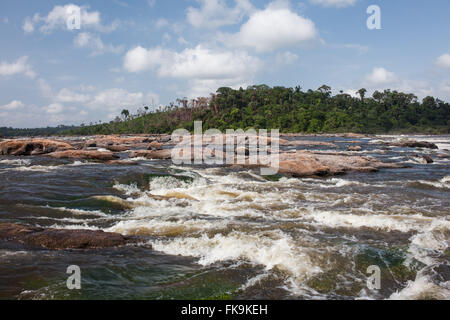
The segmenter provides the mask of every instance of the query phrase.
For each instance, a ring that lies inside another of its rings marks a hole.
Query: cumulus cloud
[[[248,21],[242,25],[239,32],[234,34],[226,34],[222,36],[222,41],[227,45],[237,47],[244,47],[251,48],[259,52],[263,52],[274,51],[281,48],[294,47],[317,38],[318,34],[314,23],[310,20],[299,15],[286,7],[275,5],[269,5],[266,9],[254,12],[250,17]]]
[[[118,54],[123,51],[123,46],[114,46],[110,44],[104,44],[101,38],[88,32],[82,32],[77,35],[74,39],[74,45],[79,48],[88,48],[92,50],[91,55],[94,56],[101,55],[105,53],[111,53]]]
[[[58,103],[53,103],[51,104],[45,108],[45,109],[48,114],[58,114],[64,111],[64,106],[62,104]]]
[[[62,88],[54,97],[55,101],[61,102],[65,103],[70,102],[84,103],[88,101],[89,101],[90,97],[89,95],[78,93],[73,91],[66,88]]]
[[[19,109],[24,107],[25,105],[25,104],[18,100],[13,100],[8,104],[1,106],[0,107],[1,110],[8,110],[10,111]]]
[[[20,74],[23,74],[28,77],[32,79],[36,78],[36,74],[30,64],[28,64],[28,57],[26,56],[22,56],[24,57],[20,57],[17,61],[10,63],[4,61],[0,63],[0,76],[8,76]]]
[[[247,15],[255,9],[249,0],[235,0],[235,3],[234,7],[229,7],[225,0],[197,0],[200,4],[200,8],[189,7],[187,11],[187,20],[193,27],[200,28],[206,27],[210,29],[220,27],[226,25],[230,25],[238,23]]]
[[[442,55],[436,59],[436,65],[441,68],[450,68],[450,54],[444,54]]]
[[[200,91],[205,94],[215,90],[219,86],[229,85],[237,86],[246,84],[261,67],[261,61],[257,58],[250,55],[244,51],[239,51],[211,49],[199,45],[194,48],[188,48],[180,52],[172,51],[160,48],[156,48],[146,49],[139,46],[127,52],[124,59],[124,68],[130,72],[140,72],[148,70],[156,70],[159,76],[164,77],[169,77],[188,80],[191,87],[190,95],[197,95]],[[203,90],[198,89],[203,86]]]
[[[398,81],[397,77],[394,73],[389,71],[384,68],[380,67],[377,67],[373,68],[372,72],[365,77],[365,82],[370,85],[381,85],[394,83]]]
[[[57,29],[68,30],[67,26],[67,22],[73,17],[74,13],[80,12],[80,22],[82,28],[92,28],[101,31],[107,32],[116,29],[118,25],[117,21],[108,26],[102,24],[100,12],[96,11],[89,11],[89,6],[80,6],[73,4],[68,4],[63,6],[57,5],[45,16],[41,16],[40,14],[36,14],[32,17],[27,17],[24,22],[23,29],[26,33],[32,33],[35,29],[36,26],[40,26],[39,31],[43,33],[50,33]]]
[[[358,0],[310,0],[311,3],[314,4],[320,5],[326,7],[338,7],[338,8],[350,6],[354,5],[357,1]]]

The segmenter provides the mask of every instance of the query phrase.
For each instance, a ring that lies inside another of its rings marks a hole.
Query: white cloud
[[[114,89],[109,89],[98,92],[85,104],[92,109],[99,110],[103,112],[108,112],[108,117],[111,119],[118,115],[119,112],[124,108],[137,108],[143,105],[149,105],[153,104],[157,105],[159,102],[159,96],[153,93],[131,92],[121,88],[112,88]]]
[[[317,38],[318,33],[313,22],[297,14],[286,7],[281,7],[277,5],[269,5],[266,9],[258,11],[252,14],[247,22],[242,25],[239,32],[235,34],[227,34],[222,37],[222,41],[226,44],[231,46],[252,48],[259,52],[273,51],[281,48],[294,47]]]
[[[90,48],[92,51],[91,55],[94,56],[101,55],[105,53],[111,53],[118,54],[123,51],[123,46],[114,46],[109,44],[105,45],[101,39],[101,38],[88,32],[82,32],[77,35],[74,39],[74,45],[79,48]]]
[[[57,93],[55,97],[54,96],[55,101],[66,103],[71,102],[84,103],[88,101],[89,101],[90,97],[89,95],[77,93],[73,91],[66,88],[63,88]]]
[[[149,6],[149,7],[153,8],[156,3],[156,0],[147,0],[147,2]]]
[[[260,63],[258,59],[249,55],[245,52],[241,51],[228,51],[218,50],[214,51],[200,45],[191,49],[186,49],[180,53],[176,53],[172,56],[173,60],[168,63],[161,66],[159,73],[163,76],[169,76],[177,78],[217,79],[223,78],[227,79],[234,78],[239,75],[247,73],[254,73],[259,67]]]
[[[443,68],[450,68],[450,54],[444,54],[437,58],[436,63],[437,66]]]
[[[23,27],[24,32],[26,33],[30,33],[34,32],[34,26],[33,22],[31,18],[27,17],[24,22]]]
[[[72,4],[66,4],[68,5],[61,6],[57,5],[49,12],[47,16],[40,16],[39,14],[35,14],[33,18],[27,17],[24,23],[23,28],[26,33],[30,33],[34,31],[36,25],[40,25],[39,30],[43,33],[50,33],[57,29],[68,30],[67,23],[71,18],[75,12],[80,12],[80,22],[82,28],[93,28],[99,31],[109,32],[114,30],[118,27],[118,22],[115,22],[108,26],[102,25],[100,13],[97,11],[89,11],[89,6],[80,6]]]
[[[13,100],[8,104],[1,106],[0,105],[0,109],[12,111],[10,110],[16,110],[24,107],[25,105],[21,101],[17,100]]]
[[[244,51],[238,51],[211,49],[199,45],[194,48],[188,48],[180,52],[176,52],[160,48],[145,49],[141,47],[137,47],[127,52],[124,59],[124,68],[130,72],[140,72],[148,70],[156,70],[159,76],[164,77],[169,77],[187,80],[190,87],[189,95],[194,96],[200,93],[207,94],[215,90],[221,86],[237,86],[247,84],[261,67],[261,62],[258,58],[251,56]]]
[[[226,0],[197,0],[200,4],[200,8],[189,7],[187,11],[187,21],[193,26],[197,28],[201,28],[205,27],[210,29],[226,25],[230,25],[238,23],[242,20],[245,15],[247,15],[255,9],[249,0],[235,0],[235,6],[231,8],[227,6]]]
[[[354,5],[357,1],[358,0],[310,0],[311,3],[314,4],[320,5],[326,7],[340,7],[338,8],[350,6]]]
[[[10,63],[4,61],[0,63],[0,76],[7,76],[19,74],[23,74],[32,79],[34,79],[36,75],[36,74],[33,70],[32,66],[28,64],[28,56],[24,56],[20,58],[17,61]]]
[[[45,108],[46,112],[49,114],[58,114],[60,113],[64,110],[64,106],[62,104],[58,103],[53,103],[51,104]]]
[[[375,67],[370,74],[368,74],[365,78],[365,82],[370,85],[381,85],[394,83],[398,81],[398,79],[394,73],[389,71],[384,68],[380,67]]]
[[[170,55],[172,55],[172,53],[166,50],[159,48],[150,49],[148,50],[140,46],[139,46],[132,49],[127,52],[124,58],[124,68],[129,72],[139,72],[155,68],[159,65],[163,64],[164,59]]]

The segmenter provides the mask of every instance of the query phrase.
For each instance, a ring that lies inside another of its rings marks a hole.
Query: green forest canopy
[[[329,86],[324,85],[316,90],[301,91],[301,88],[270,87],[266,85],[258,85],[242,89],[220,88],[210,96],[189,100],[185,98],[158,110],[149,112],[147,107],[140,109],[136,115],[131,115],[127,109],[122,110],[121,116],[110,122],[61,130],[60,134],[82,135],[132,133],[169,133],[178,128],[193,130],[194,121],[203,120],[203,130],[214,128],[221,130],[242,128],[267,129],[279,129],[283,132],[310,133],[338,133],[345,132],[368,133],[405,133],[448,134],[450,126],[450,103],[431,97],[426,97],[421,101],[414,95],[391,90],[375,91],[371,97],[366,97],[367,90],[361,88],[358,92],[359,97],[354,97],[342,92],[333,96]],[[9,135],[3,131],[0,127],[0,134]]]

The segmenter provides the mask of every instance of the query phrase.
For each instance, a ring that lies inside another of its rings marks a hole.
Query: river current
[[[263,177],[258,171],[204,166],[174,166],[170,160],[125,159],[131,165],[109,165],[84,161],[51,159],[45,156],[27,157],[0,156],[0,222],[13,222],[51,228],[101,230],[145,237],[151,246],[129,246],[113,249],[51,251],[34,249],[8,243],[0,243],[0,299],[450,299],[450,150],[450,136],[409,137],[436,143],[440,150],[391,147],[389,151],[382,148],[378,141],[400,138],[395,136],[379,136],[361,139],[336,137],[308,137],[303,139],[336,143],[338,151],[374,157],[386,162],[402,163],[406,168],[383,169],[376,173],[351,173],[340,176],[319,178]],[[69,265],[79,265],[82,271],[82,290],[68,290],[66,269]],[[368,266],[377,265],[381,271],[381,289],[374,290],[367,287]],[[430,154],[435,163],[426,164],[414,157],[415,153]],[[355,139],[363,148],[363,152],[346,152]],[[288,147],[329,152],[330,146]]]

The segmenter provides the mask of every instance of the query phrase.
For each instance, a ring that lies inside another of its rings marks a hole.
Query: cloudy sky
[[[69,2],[50,0],[30,1],[0,1],[0,126],[35,127],[110,121],[125,107],[133,112],[144,105],[157,106],[180,98],[207,95],[223,85],[237,88],[255,84],[294,86],[300,85],[303,89],[316,89],[323,84],[331,86],[336,94],[340,90],[351,93],[363,87],[370,90],[389,88],[411,92],[422,98],[429,94],[450,102],[450,0],[305,0],[301,1],[287,0],[262,1],[257,0],[102,0]],[[381,30],[367,29],[367,7],[375,4],[381,8]],[[70,30],[66,22],[74,24],[71,13],[81,12],[80,29]]]

